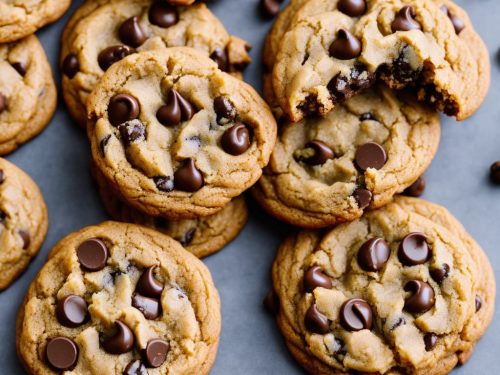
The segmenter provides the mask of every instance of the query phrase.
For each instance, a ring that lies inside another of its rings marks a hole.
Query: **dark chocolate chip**
[[[120,40],[125,44],[130,46],[136,48],[142,45],[147,39],[147,35],[142,28],[139,23],[139,16],[135,16],[125,20],[120,27],[118,32]]]
[[[167,96],[167,104],[162,106],[157,112],[156,116],[158,120],[162,125],[169,126],[173,126],[178,124],[182,121],[188,121],[193,117],[194,113],[194,109],[192,105],[185,99],[175,89],[171,89]]]
[[[382,146],[377,143],[373,142],[368,142],[358,148],[355,155],[355,160],[356,164],[361,170],[365,171],[370,168],[373,168],[379,170],[384,166],[387,161],[387,155],[385,150]]]
[[[148,343],[145,349],[142,350],[141,353],[144,361],[148,367],[156,368],[161,366],[165,361],[170,348],[170,345],[165,341],[161,339],[151,339]]]
[[[50,339],[47,344],[45,352],[47,361],[52,368],[58,371],[68,371],[73,369],[76,365],[78,361],[79,350],[75,342],[68,338],[60,336]]]
[[[196,167],[193,159],[190,158],[185,160],[183,164],[174,174],[174,185],[175,189],[182,191],[189,192],[195,192],[202,188],[204,184],[204,179],[202,174]]]
[[[164,287],[163,284],[156,280],[154,276],[154,271],[156,268],[156,266],[149,266],[143,273],[139,279],[136,287],[136,291],[142,295],[153,298],[159,298],[161,295]]]
[[[363,329],[371,329],[373,320],[373,314],[370,306],[365,300],[357,298],[347,300],[341,307],[340,312],[340,322],[344,329],[351,331],[359,331]]]
[[[23,78],[26,74],[27,70],[27,64],[23,62],[16,62],[12,64],[12,66]]]
[[[59,301],[56,308],[56,315],[59,323],[66,327],[73,328],[77,327],[85,323],[88,317],[88,307],[86,301],[82,297],[75,295],[69,295]]]
[[[105,351],[111,354],[122,354],[131,351],[133,348],[135,340],[133,332],[126,324],[118,320],[115,322],[116,332],[114,335],[103,341],[102,345]]]
[[[274,17],[279,14],[280,10],[280,2],[277,0],[260,0],[260,6],[261,10],[266,17],[270,17],[270,18]]]
[[[278,314],[280,305],[278,297],[274,291],[275,290],[270,290],[267,294],[263,301],[264,308],[271,314],[274,315]]]
[[[132,121],[121,124],[118,128],[120,132],[121,138],[125,145],[128,146],[133,143],[137,143],[146,139],[146,127],[142,122],[138,121]]]
[[[459,35],[463,30],[466,27],[464,21],[458,17],[453,13],[444,5],[442,5],[440,9],[448,16],[454,27],[456,34]]]
[[[330,326],[328,318],[318,310],[316,304],[312,304],[307,311],[305,317],[305,326],[308,331],[319,334],[327,334],[330,330]]]
[[[404,195],[414,197],[419,197],[424,193],[426,186],[426,179],[424,176],[420,176],[414,183],[404,190]]]
[[[23,229],[18,232],[20,236],[23,241],[23,249],[27,249],[29,246],[31,242],[31,237],[29,231]]]
[[[105,149],[112,135],[108,134],[100,141],[99,145],[102,156],[105,156]]]
[[[411,6],[403,6],[397,14],[391,26],[393,32],[402,31],[418,30],[422,30],[422,26],[415,18],[416,14],[415,9]]]
[[[190,244],[193,239],[196,232],[196,228],[190,228],[179,241],[184,247]]]
[[[164,1],[157,1],[152,4],[149,10],[148,15],[150,23],[154,25],[162,28],[166,28],[175,25],[178,21],[178,15],[175,7],[168,4]]]
[[[360,248],[358,252],[357,259],[359,266],[364,270],[370,272],[376,272],[382,269],[388,260],[390,255],[390,250],[389,246],[385,240],[381,238],[372,238],[363,244]]]
[[[74,54],[68,54],[63,61],[62,66],[62,71],[67,77],[71,79],[78,73],[80,68],[78,59],[76,55]]]
[[[92,238],[87,240],[80,244],[76,251],[78,259],[81,265],[84,270],[92,272],[102,270],[106,265],[108,257],[108,251],[106,246],[103,241],[97,238]]]
[[[359,209],[363,209],[367,208],[370,204],[372,200],[373,195],[372,192],[366,189],[362,188],[357,188],[353,193],[352,195],[355,199],[358,205]]]
[[[145,297],[138,293],[134,293],[132,297],[132,306],[136,308],[141,311],[146,319],[153,320],[160,316],[161,312],[161,308],[160,301],[155,298]]]
[[[7,107],[7,98],[1,92],[0,95],[0,115]]]
[[[337,37],[330,46],[329,51],[330,56],[342,60],[349,60],[360,56],[361,52],[361,41],[346,29],[340,29],[337,33]]]
[[[428,352],[434,349],[434,348],[437,343],[438,337],[436,334],[432,333],[426,333],[424,336],[424,337],[425,350]]]
[[[136,98],[128,94],[115,94],[110,100],[108,108],[108,117],[110,122],[112,126],[117,126],[128,121],[139,118],[140,112],[140,104]]]
[[[436,283],[441,284],[448,277],[450,269],[449,265],[445,263],[443,263],[440,268],[434,268],[429,271],[432,278]]]
[[[361,114],[359,118],[360,121],[365,121],[370,120],[377,121],[376,117],[371,113],[370,112],[366,112],[366,113]]]
[[[139,360],[133,360],[128,364],[123,373],[123,375],[148,375],[148,372],[146,368],[143,363]]]
[[[319,266],[313,266],[308,269],[304,276],[303,283],[304,291],[307,293],[312,293],[315,288],[320,287],[327,289],[331,289],[333,286],[331,279],[327,276]]]
[[[216,120],[218,124],[223,125],[235,120],[237,114],[236,110],[233,105],[229,99],[223,96],[219,96],[214,99],[214,110],[216,114]]]
[[[153,178],[153,179],[158,189],[159,190],[165,192],[169,192],[173,190],[174,188],[174,184],[172,180],[169,176],[157,176]]]
[[[310,165],[321,165],[325,163],[329,160],[335,157],[333,150],[327,145],[323,142],[318,140],[313,140],[305,145],[306,150],[308,148],[313,149],[314,153],[312,156],[302,159],[306,163]]]
[[[428,283],[421,281],[417,280],[413,280],[406,283],[404,290],[408,292],[411,292],[411,296],[405,300],[404,309],[411,313],[424,313],[431,309],[435,303],[435,294],[433,289]]]
[[[475,300],[475,311],[477,312],[481,309],[482,305],[482,298],[478,295],[476,295]]]
[[[366,11],[367,7],[366,2],[366,0],[340,0],[337,6],[339,11],[351,17],[359,17],[363,15]]]
[[[490,178],[493,183],[496,184],[500,185],[500,161],[497,161],[491,165],[490,170]]]
[[[234,125],[225,131],[221,138],[221,145],[224,151],[229,154],[235,156],[240,155],[244,153],[249,149],[251,144],[250,137],[250,132],[246,125],[240,123],[235,125]]]
[[[225,72],[229,71],[229,65],[228,58],[227,54],[225,50],[221,48],[216,48],[212,53],[210,56],[211,59],[217,63],[219,69]]]
[[[398,257],[401,263],[407,266],[412,266],[422,264],[428,261],[431,254],[427,240],[424,234],[416,232],[407,235],[403,239],[399,246],[398,253]]]
[[[128,46],[124,45],[117,45],[108,47],[99,53],[98,58],[98,63],[101,69],[105,72],[110,66],[126,57],[131,54],[135,53],[134,49]]]

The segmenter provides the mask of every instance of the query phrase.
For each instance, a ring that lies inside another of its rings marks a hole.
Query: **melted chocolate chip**
[[[426,186],[426,179],[424,176],[420,176],[414,183],[404,190],[404,195],[414,197],[419,197],[424,193]]]
[[[358,331],[364,329],[371,329],[373,320],[373,314],[370,305],[363,299],[356,298],[347,300],[342,306],[340,310],[340,322],[344,329],[351,331]]]
[[[263,14],[267,17],[274,17],[279,14],[280,10],[280,1],[278,0],[260,0],[260,7],[262,11]]]
[[[122,45],[114,45],[116,46],[111,46],[105,49],[99,53],[98,58],[98,63],[100,67],[105,72],[110,66],[126,57],[131,54],[135,53],[134,49],[128,46]]]
[[[337,6],[339,11],[351,17],[359,17],[363,15],[366,11],[367,7],[366,2],[366,0],[340,0]]]
[[[357,258],[359,266],[364,270],[370,272],[376,272],[382,269],[387,262],[389,258],[390,254],[390,249],[387,243],[384,239],[380,238],[372,238],[366,242],[362,245],[358,252]]]
[[[122,354],[131,351],[133,348],[135,340],[133,332],[126,324],[119,320],[115,322],[116,332],[113,336],[109,337],[107,340],[103,341],[102,345],[105,351],[111,354]]]
[[[115,94],[110,100],[108,108],[108,117],[111,124],[116,127],[117,126],[128,121],[133,120],[138,118],[140,114],[140,104],[136,98],[128,94]]]
[[[453,13],[444,5],[442,5],[440,9],[446,14],[452,23],[454,27],[454,29],[457,35],[458,35],[462,32],[465,27],[465,24],[463,20],[458,17]]]
[[[7,107],[7,98],[1,92],[0,95],[0,115]]]
[[[362,188],[357,188],[353,193],[352,195],[355,199],[358,205],[359,209],[363,210],[369,206],[372,200],[373,194],[369,190]]]
[[[167,126],[173,126],[178,124],[182,121],[188,121],[193,117],[194,113],[194,109],[192,105],[185,99],[175,89],[171,89],[167,96],[167,104],[162,106],[157,112],[156,116],[158,120],[162,125]]]
[[[440,268],[434,268],[429,271],[432,278],[436,283],[441,284],[448,277],[450,269],[449,265],[445,263],[443,263]]]
[[[370,168],[373,168],[379,170],[384,166],[387,161],[387,155],[385,150],[382,146],[377,143],[373,142],[368,142],[357,149],[355,156],[355,160],[356,164],[361,170],[365,171]]]
[[[434,348],[437,343],[438,337],[436,334],[432,333],[426,333],[424,336],[424,337],[425,350],[428,352],[434,349]]]
[[[310,165],[321,165],[325,163],[329,160],[335,157],[333,150],[327,145],[323,142],[318,140],[313,140],[305,145],[306,150],[308,148],[312,149],[315,152],[312,156],[302,159],[304,162]]]
[[[157,1],[152,4],[149,10],[148,15],[150,23],[163,28],[167,28],[174,25],[178,22],[178,15],[175,7],[168,4],[164,1]]]
[[[274,291],[270,290],[267,294],[263,301],[264,308],[270,313],[270,314],[275,315],[279,312],[279,307],[280,305],[278,297]]]
[[[23,249],[27,249],[29,246],[31,242],[31,237],[29,231],[23,229],[18,232],[23,242]]]
[[[147,35],[142,28],[139,23],[139,18],[137,15],[126,20],[120,27],[118,32],[120,40],[125,44],[130,46],[136,48],[142,45],[147,39]]]
[[[481,309],[482,305],[482,298],[478,295],[476,295],[475,300],[475,311],[477,312]]]
[[[232,121],[234,121],[237,115],[236,109],[229,99],[223,96],[219,96],[214,99],[214,110],[216,114],[216,120],[219,125],[224,125]]]
[[[402,31],[418,30],[422,30],[421,24],[417,21],[415,19],[416,14],[415,9],[411,6],[404,6],[397,14],[391,26],[393,32]]]
[[[161,308],[160,301],[155,298],[145,297],[138,293],[134,293],[132,297],[132,306],[138,309],[143,314],[146,319],[153,320],[160,316],[161,312]]]
[[[102,156],[105,156],[105,149],[112,135],[108,134],[100,141],[99,145]]]
[[[192,228],[188,230],[180,240],[181,245],[185,247],[185,246],[189,245],[192,241],[196,232],[196,228]]]
[[[153,180],[158,189],[159,190],[165,192],[169,192],[173,190],[174,188],[174,184],[172,180],[169,176],[157,176],[153,178]]]
[[[319,266],[313,266],[307,270],[304,276],[303,283],[304,291],[307,293],[312,293],[316,287],[320,287],[328,289],[331,289],[333,286],[331,279],[327,276]]]
[[[78,72],[80,68],[78,59],[76,55],[74,54],[68,54],[63,61],[62,66],[62,71],[68,78],[72,79]]]
[[[123,373],[123,375],[148,375],[148,372],[146,368],[143,363],[139,360],[133,360],[128,364]]]
[[[225,72],[229,71],[229,63],[227,54],[225,50],[221,48],[216,48],[212,53],[210,56],[211,59],[217,63],[219,69]]]
[[[83,269],[91,272],[98,271],[104,268],[106,264],[108,257],[108,251],[106,246],[103,241],[97,238],[92,238],[87,240],[80,244],[76,251],[78,259]]]
[[[59,336],[51,339],[47,344],[45,352],[45,356],[50,366],[54,369],[58,371],[68,371],[73,369],[76,365],[78,361],[78,357],[79,353],[78,348],[74,341],[66,337]]]
[[[136,291],[144,296],[155,298],[159,298],[161,295],[164,287],[163,284],[156,280],[154,276],[154,271],[156,268],[156,266],[149,266],[143,273],[139,279],[136,287]]]
[[[412,266],[422,264],[428,261],[431,254],[427,240],[424,234],[415,232],[407,235],[403,239],[399,246],[398,253],[398,257],[401,263],[407,266]]]
[[[435,302],[435,295],[434,291],[431,286],[427,283],[422,281],[417,280],[413,280],[408,282],[405,286],[405,291],[413,293],[405,301],[404,309],[409,312],[418,314],[427,312],[429,310],[434,306]]]
[[[165,361],[170,348],[170,345],[165,341],[161,339],[152,339],[147,344],[146,348],[141,351],[141,354],[145,363],[146,363],[148,367],[156,368],[161,366]]]
[[[118,126],[122,140],[126,146],[130,146],[133,143],[135,143],[146,140],[146,127],[142,122],[138,121],[131,121],[122,124]]]
[[[88,309],[86,301],[82,297],[75,295],[69,295],[59,301],[56,308],[56,315],[59,323],[66,327],[73,328],[77,327],[83,324],[87,321],[88,315]]]
[[[340,29],[337,34],[337,38],[334,40],[330,46],[329,51],[330,56],[342,60],[349,60],[360,56],[361,52],[361,41],[346,29]]]
[[[308,331],[319,334],[327,334],[330,330],[330,326],[328,318],[318,310],[316,304],[313,304],[307,311],[305,317],[305,326]]]
[[[12,64],[12,67],[23,77],[26,75],[27,71],[27,64],[23,62],[16,62]]]
[[[500,185],[500,161],[496,161],[498,162],[493,163],[490,168],[490,178],[493,183],[496,184]],[[1,114],[1,109],[0,112]],[[1,108],[1,104],[0,106]]]
[[[193,159],[186,159],[183,164],[174,174],[174,185],[175,189],[182,191],[189,192],[195,192],[202,188],[204,184],[204,179],[202,174],[196,167]]]
[[[249,149],[251,144],[250,137],[250,132],[246,125],[240,123],[231,127],[225,131],[221,138],[221,145],[224,151],[229,154],[235,156],[240,155],[244,153]]]

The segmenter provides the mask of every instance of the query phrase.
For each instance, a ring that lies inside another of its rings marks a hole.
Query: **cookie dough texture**
[[[0,45],[0,99],[0,120],[0,156],[11,152],[40,133],[46,127],[53,115],[57,102],[57,94],[50,67],[43,49],[36,36],[30,36],[20,41]]]
[[[78,71],[73,77],[62,73],[62,86],[64,99],[71,114],[83,127],[86,123],[86,111],[85,104],[90,93],[95,87],[104,73],[98,62],[98,55],[108,47],[124,45],[119,36],[120,25],[132,17],[138,17],[138,24],[146,39],[142,45],[131,49],[139,52],[168,47],[185,46],[195,48],[209,56],[218,51],[222,51],[228,61],[228,71],[241,78],[241,70],[251,62],[248,52],[249,44],[241,39],[230,35],[215,15],[203,4],[195,4],[191,6],[173,8],[173,14],[177,14],[177,22],[167,27],[162,27],[152,24],[148,16],[150,8],[156,2],[152,0],[93,0],[84,2],[73,15],[66,26],[62,36],[60,59],[61,67],[68,55],[74,55],[78,64]]]
[[[79,348],[78,361],[71,374],[121,375],[129,362],[140,358],[138,351],[144,349],[149,340],[157,338],[167,341],[170,347],[166,360],[160,367],[147,369],[149,375],[170,374],[207,374],[214,361],[218,345],[221,323],[219,298],[208,269],[195,257],[186,251],[174,240],[153,230],[134,225],[111,222],[106,222],[99,225],[85,228],[66,237],[51,251],[48,260],[29,289],[18,316],[17,325],[17,352],[28,373],[40,375],[56,373],[47,366],[44,356],[47,340],[57,336],[64,336],[73,340]],[[139,278],[144,270],[155,265],[154,278],[165,286],[160,298],[162,309],[161,315],[153,320],[147,320],[142,313],[131,305],[131,298]],[[70,294],[84,298],[88,305],[89,321],[76,328],[66,328],[59,323],[56,317],[56,303]],[[79,245],[90,238],[99,238],[107,245],[109,256],[105,268],[96,272],[83,272],[76,254]],[[134,350],[121,354],[108,354],[100,345],[100,335],[111,333],[116,320],[122,320],[133,332],[135,340]]]
[[[310,118],[297,123],[287,123],[281,129],[276,146],[262,177],[252,190],[253,195],[265,210],[275,217],[294,225],[307,228],[320,228],[359,218],[364,211],[352,194],[357,188],[369,189],[373,196],[368,209],[376,209],[390,202],[393,196],[412,184],[427,168],[436,154],[440,138],[440,123],[438,115],[413,101],[399,100],[394,92],[385,87],[379,86],[367,90],[338,106],[323,118]],[[375,142],[382,146],[387,154],[387,162],[379,169],[370,168],[363,172],[356,165],[355,156],[358,148],[368,142]],[[320,165],[310,165],[299,157],[306,152],[315,152],[306,145],[313,140],[320,140],[333,151],[334,157]]]
[[[38,252],[43,243],[46,235],[48,224],[47,209],[39,188],[27,174],[11,163],[0,157],[0,269],[0,290],[7,288],[28,266],[31,260]]]
[[[40,28],[56,20],[63,15],[71,3],[71,0],[0,0],[0,43],[12,42],[23,38],[34,33]]]
[[[173,219],[183,219],[214,214],[255,183],[262,174],[262,169],[268,162],[276,137],[276,123],[268,106],[250,86],[219,70],[216,64],[202,53],[190,48],[177,47],[132,55],[111,67],[89,99],[88,105],[89,115],[88,133],[92,146],[93,160],[107,181],[113,185],[127,204],[152,216],[161,216]],[[139,102],[141,110],[138,119],[132,122],[145,128],[145,135],[127,146],[117,128],[111,125],[108,115],[108,106],[112,97],[120,92],[135,97]],[[216,97],[223,97],[229,100],[237,113],[237,122],[245,124],[250,134],[250,143],[245,152],[237,156],[225,152],[221,144],[222,135],[235,123],[218,124],[213,102]],[[173,88],[196,109],[192,118],[175,126],[162,126],[156,116],[157,111],[165,102],[167,95]],[[192,160],[196,169],[203,175],[204,185],[194,193],[177,190],[160,191],[153,178],[160,176],[175,185],[174,172],[183,166],[188,159]]]
[[[279,327],[293,356],[311,374],[344,374],[356,371],[377,374],[446,374],[459,363],[464,363],[470,355],[476,342],[484,333],[492,318],[495,294],[495,281],[491,267],[483,251],[458,222],[442,207],[414,198],[397,198],[395,202],[354,222],[341,225],[326,233],[302,232],[286,240],[281,246],[273,267],[273,283],[281,305],[277,319]],[[368,302],[373,312],[372,330],[348,331],[339,323],[339,308],[348,298],[362,298]],[[398,260],[397,251],[400,242],[409,232],[423,232],[431,249],[431,258],[424,264],[408,267],[402,265]],[[383,237],[392,250],[389,259],[382,269],[376,273],[363,271],[356,260],[359,247],[373,237]],[[424,314],[409,314],[403,307],[408,294],[403,290],[406,282],[415,279],[427,282],[435,292],[435,305]],[[311,333],[304,327],[304,314],[313,303],[328,318],[329,332],[323,334]],[[302,287],[304,273],[313,265],[319,266],[332,282],[332,289],[317,287],[310,293],[305,293]],[[428,271],[433,267],[438,267],[443,263],[450,264],[450,272],[441,285],[435,282]],[[437,342],[431,350],[426,351],[423,335],[430,332],[437,334]],[[482,305],[476,313],[475,296],[482,298]]]

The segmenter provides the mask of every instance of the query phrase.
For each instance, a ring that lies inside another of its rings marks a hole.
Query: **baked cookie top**
[[[360,217],[366,209],[375,209],[388,203],[396,193],[400,193],[414,182],[427,168],[436,154],[440,138],[440,122],[437,114],[413,101],[399,100],[391,90],[383,86],[374,86],[338,106],[323,118],[309,118],[297,123],[287,123],[282,126],[274,151],[263,175],[252,191],[258,202],[271,214],[293,225],[308,228],[321,228]]]
[[[136,52],[176,46],[185,46],[198,49],[217,61],[221,69],[241,77],[241,72],[251,61],[248,52],[250,45],[246,42],[229,34],[221,23],[203,3],[185,7],[168,5],[166,1],[142,0],[86,1],[74,14],[63,31],[60,61],[62,72],[62,84],[64,97],[71,115],[83,126],[86,122],[86,113],[85,104],[88,96],[97,84],[103,74],[112,64],[126,56]]]
[[[73,374],[164,374],[168,372],[179,374],[208,374],[215,358],[220,332],[220,302],[208,269],[195,257],[183,249],[178,242],[155,231],[139,226],[114,222],[105,223],[85,228],[66,237],[51,252],[48,260],[30,287],[18,316],[17,329],[17,350],[23,364],[30,374],[51,374],[68,370]]]
[[[484,253],[449,213],[441,207],[413,198],[397,198],[395,202],[356,221],[341,225],[323,234],[316,232],[303,232],[286,240],[282,245],[273,266],[273,284],[280,301],[280,309],[277,320],[289,348],[296,359],[311,373],[324,374],[342,374],[354,371],[382,374],[447,374],[459,361],[463,363],[469,356],[475,343],[485,331],[491,320],[494,307],[495,283],[491,267]]]
[[[276,137],[276,123],[267,105],[250,86],[221,71],[214,62],[202,53],[190,48],[177,47],[132,55],[115,64],[108,70],[88,101],[89,118],[88,131],[94,161],[108,182],[112,183],[126,203],[150,215],[167,217],[173,219],[190,218],[214,214],[258,180],[269,159]]]
[[[0,157],[0,279],[0,290],[7,288],[28,266],[31,260],[38,252],[43,243],[47,230],[48,222],[46,205],[38,187],[28,175],[13,164]]]
[[[11,43],[0,44],[0,155],[4,155],[14,150],[41,132],[49,122],[55,110],[57,99],[57,94],[50,67],[43,49],[36,36],[30,36],[20,41]]]

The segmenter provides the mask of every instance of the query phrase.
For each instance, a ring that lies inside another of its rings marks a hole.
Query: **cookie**
[[[20,359],[29,374],[51,374],[64,371],[79,374],[207,374],[215,359],[221,326],[220,301],[209,271],[203,263],[182,248],[178,242],[158,232],[136,225],[112,222],[105,223],[85,228],[66,237],[49,253],[49,258],[30,287],[18,315],[17,324],[17,351]]]
[[[93,160],[107,182],[113,185],[125,203],[147,214],[176,220],[213,215],[257,181],[269,159],[276,137],[276,123],[267,105],[249,85],[221,71],[214,62],[201,52],[184,46],[131,55],[112,66],[106,73],[88,100],[89,119],[88,133],[92,146]]]
[[[50,67],[43,49],[36,36],[30,36],[25,39],[12,43],[0,44],[0,156],[11,152],[40,133],[51,120],[57,104],[57,94]]]
[[[377,0],[368,1],[365,8],[357,11],[338,6],[347,2],[311,0],[296,12],[297,20],[284,35],[273,69],[273,89],[280,107],[295,122],[310,114],[325,115],[337,105],[369,86],[377,79],[383,80],[393,88],[399,89],[408,88],[421,100],[441,111],[460,120],[467,118],[481,105],[489,85],[489,66],[481,59],[487,59],[487,50],[467,19],[462,21],[463,25],[479,44],[473,46],[469,45],[470,37],[460,36],[465,29],[457,26],[447,13],[441,11],[437,1],[431,0],[420,1],[400,0],[383,1]],[[312,8],[310,17],[303,15],[302,10],[308,6]],[[474,48],[478,49],[475,53],[470,50]]]
[[[249,44],[241,39],[230,35],[219,20],[212,14],[205,4],[197,4],[187,7],[172,7],[164,1],[142,0],[86,1],[73,15],[63,32],[60,59],[63,95],[71,115],[84,127],[86,122],[86,110],[85,106],[87,98],[109,66],[124,57],[135,52],[175,46],[186,46],[198,49],[214,59],[222,69],[241,78],[242,71],[251,61],[248,54]]]
[[[12,42],[28,36],[34,33],[42,27],[60,18],[71,4],[71,0],[45,0],[15,1],[5,0],[0,2],[0,43]]]
[[[292,355],[311,374],[343,374],[356,372],[384,374],[448,374],[458,363],[462,364],[469,358],[475,344],[487,328],[493,316],[495,293],[495,282],[492,269],[484,252],[462,227],[444,208],[415,198],[398,197],[394,202],[384,208],[367,214],[357,221],[339,226],[325,233],[305,231],[287,239],[282,245],[273,266],[273,284],[280,303],[277,321]]]
[[[374,86],[338,106],[323,118],[309,118],[297,123],[286,123],[281,127],[277,143],[263,175],[252,191],[255,198],[268,213],[290,224],[306,228],[321,228],[359,218],[365,210],[378,208],[390,202],[395,193],[400,193],[417,180],[430,164],[437,151],[440,138],[440,121],[436,113],[406,98],[398,99],[395,93],[384,86]]]
[[[0,290],[7,288],[28,266],[31,260],[39,251],[44,241],[46,235],[48,224],[47,209],[39,188],[27,174],[11,163],[0,157],[0,269]]]
[[[248,208],[243,196],[238,197],[233,200],[220,211],[211,216],[179,221],[170,221],[160,217],[152,217],[130,207],[122,202],[118,196],[104,180],[102,176],[95,167],[91,170],[98,187],[100,196],[106,210],[114,220],[142,225],[154,229],[175,239],[181,243],[185,249],[200,258],[210,255],[220,250],[233,240],[245,226],[248,218]]]

